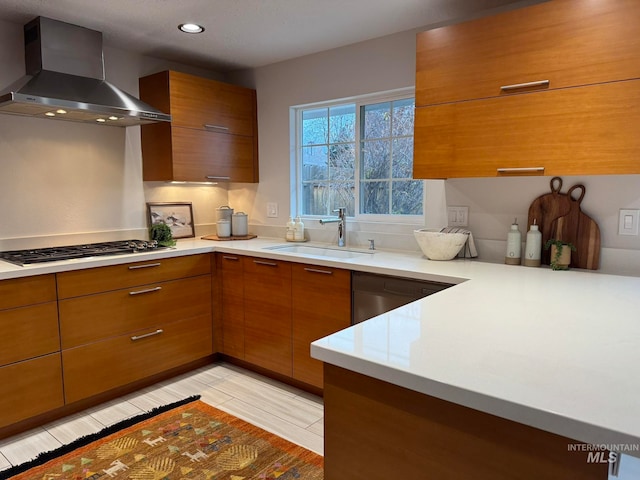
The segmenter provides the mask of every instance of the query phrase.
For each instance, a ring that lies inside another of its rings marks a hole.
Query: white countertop
[[[459,284],[454,287],[314,342],[311,347],[312,356],[329,363],[423,393],[588,443],[599,444],[640,444],[640,278],[608,275],[582,271],[552,271],[548,268],[526,268],[459,259],[445,262],[429,261],[418,253],[381,251],[351,259],[330,259],[265,250],[269,246],[287,243],[280,240],[259,238],[245,241],[180,240],[175,249],[136,254],[65,261],[21,267],[0,261],[0,279],[4,279],[216,251],[220,252],[294,261]],[[639,457],[640,452],[622,451]]]

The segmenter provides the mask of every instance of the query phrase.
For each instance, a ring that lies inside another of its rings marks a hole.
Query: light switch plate
[[[640,214],[640,210],[634,209],[620,209],[619,214],[619,235],[638,235],[638,225]]]
[[[267,205],[267,217],[270,218],[274,218],[278,217],[278,204],[275,202],[268,202]]]
[[[455,226],[464,227],[468,226],[469,207],[465,206],[447,206],[448,226]]]

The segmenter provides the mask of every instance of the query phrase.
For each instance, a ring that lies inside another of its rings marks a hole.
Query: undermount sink
[[[293,253],[311,256],[328,258],[343,259],[348,259],[357,258],[373,254],[373,251],[366,251],[335,247],[307,245],[287,245],[279,245],[264,247],[264,249],[286,253]]]

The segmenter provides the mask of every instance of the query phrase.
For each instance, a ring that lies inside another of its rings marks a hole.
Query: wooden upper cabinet
[[[640,3],[636,0],[555,0],[472,21],[425,31],[417,35],[416,84],[416,105],[420,106],[516,94],[539,90],[562,88],[629,79],[640,78],[640,37],[637,33],[637,26],[640,22]],[[532,86],[513,87],[533,82]]]
[[[640,124],[640,79],[561,90],[554,90],[534,94],[445,104],[416,108],[415,127],[414,178],[488,177],[518,175],[640,174],[640,136],[632,126]]]
[[[172,71],[164,71],[139,79],[141,99],[153,106],[172,115],[172,122],[144,125],[141,129],[143,160],[143,180],[148,181],[190,181],[194,182],[215,181],[258,182],[257,113],[256,91],[251,89]]]

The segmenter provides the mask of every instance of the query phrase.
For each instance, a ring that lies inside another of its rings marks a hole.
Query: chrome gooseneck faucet
[[[333,211],[339,215],[335,218],[319,219],[320,224],[333,223],[338,223],[338,246],[343,248],[346,244],[346,207],[342,207]]]

